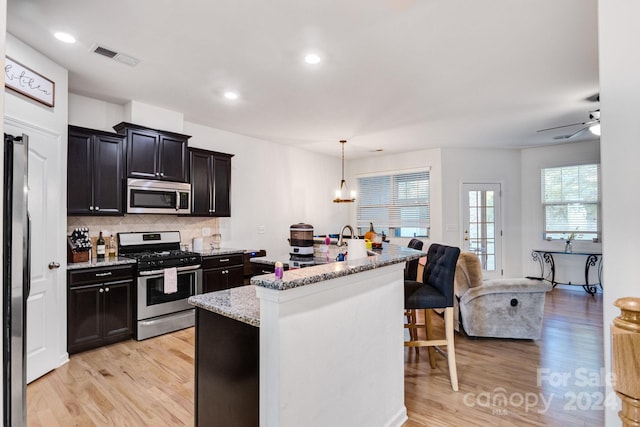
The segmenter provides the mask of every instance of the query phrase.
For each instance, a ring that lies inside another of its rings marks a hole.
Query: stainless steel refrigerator
[[[28,151],[28,139],[26,135],[15,136],[4,134],[4,183],[3,206],[3,244],[2,248],[3,266],[3,371],[4,380],[3,407],[3,426],[26,426],[26,341],[25,337],[26,325],[26,302],[30,288],[30,230],[27,201],[28,191],[27,179]]]

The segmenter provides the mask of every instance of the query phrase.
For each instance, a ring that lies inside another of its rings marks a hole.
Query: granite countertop
[[[256,327],[260,327],[260,302],[256,295],[255,286],[251,285],[239,287],[219,291],[196,295],[188,298],[188,303],[197,307],[203,309],[237,320]]]
[[[204,249],[201,251],[193,251],[199,253],[204,257],[211,256],[220,256],[234,254],[244,254],[245,250],[244,249],[224,248],[218,249]]]
[[[376,250],[377,254],[365,258],[350,260],[339,262],[331,262],[326,264],[284,271],[283,280],[276,280],[274,273],[251,277],[251,284],[277,290],[285,290],[329,280],[378,268],[419,258],[427,255],[428,253],[393,244],[385,244],[382,250]],[[273,264],[277,261],[285,262],[281,259],[274,259],[268,256],[259,258],[252,258],[252,262],[268,264]]]
[[[132,264],[136,264],[136,260],[132,258],[122,257],[119,256],[114,258],[107,258],[100,260],[94,258],[87,262],[69,263],[67,265],[67,270],[71,270],[89,268],[96,268]]]

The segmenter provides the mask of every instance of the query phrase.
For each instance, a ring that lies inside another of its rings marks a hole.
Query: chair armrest
[[[460,297],[460,302],[464,304],[478,297],[489,294],[512,293],[523,293],[546,292],[551,290],[552,286],[549,282],[541,280],[521,279],[494,279],[484,281],[482,286],[471,288]]]

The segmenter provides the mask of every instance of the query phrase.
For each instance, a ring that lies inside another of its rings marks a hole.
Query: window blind
[[[599,231],[600,188],[599,183],[600,168],[598,164],[579,165],[542,169],[542,201],[544,209],[545,231],[545,237],[558,238],[566,238],[573,233],[575,238],[590,239],[597,236]]]
[[[357,224],[359,228],[368,228],[371,221],[376,227],[389,229],[402,228],[429,229],[429,202],[430,190],[428,169],[414,172],[358,177]]]

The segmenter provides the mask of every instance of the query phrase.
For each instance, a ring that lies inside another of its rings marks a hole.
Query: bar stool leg
[[[454,313],[453,311],[453,307],[447,307],[445,310],[445,327],[447,346],[447,352],[450,377],[451,384],[454,391],[459,391],[456,364],[455,354],[454,339],[455,334],[453,322]]]

